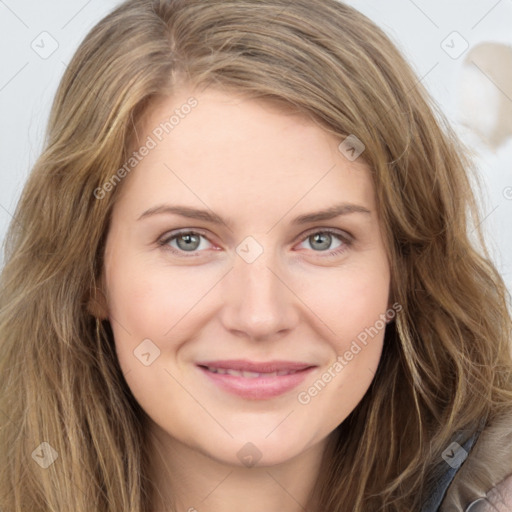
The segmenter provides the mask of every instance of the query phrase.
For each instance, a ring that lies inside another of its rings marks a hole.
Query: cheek
[[[175,356],[180,347],[180,340],[187,339],[189,333],[184,331],[187,326],[187,314],[193,315],[192,309],[204,293],[199,285],[197,280],[178,272],[155,270],[155,265],[146,260],[127,256],[123,258],[110,258],[117,263],[108,267],[106,283],[108,292],[109,317],[113,332],[118,361],[133,395],[136,399],[152,417],[160,410],[167,410],[162,393],[155,393],[155,390],[167,390],[170,396],[179,397],[183,393],[180,387],[165,369],[173,367],[169,363]]]
[[[300,405],[312,416],[327,418],[326,422],[322,427],[326,435],[340,424],[357,406],[363,398],[373,380],[379,364],[382,352],[386,323],[381,317],[387,311],[389,288],[389,277],[386,271],[375,267],[374,271],[357,269],[339,275],[337,279],[326,280],[324,290],[329,289],[329,293],[318,293],[309,297],[314,305],[312,309],[320,312],[321,321],[330,328],[324,339],[330,344],[332,359],[321,373],[301,387],[297,398]],[[332,286],[333,280],[340,286]],[[322,279],[316,283],[322,285]]]
[[[114,319],[121,323],[133,326],[137,332],[146,331],[144,335],[160,336],[171,328],[173,324],[189,310],[200,297],[203,286],[199,285],[202,281],[201,272],[191,268],[189,272],[183,270],[175,271],[170,267],[162,266],[161,261],[157,264],[148,257],[134,254],[116,258],[113,254],[111,260],[117,262],[108,266],[107,287],[109,291],[109,310]]]
[[[390,280],[388,268],[380,261],[370,264],[356,264],[341,268],[339,272],[319,273],[314,278],[302,280],[306,283],[300,291],[308,306],[315,312],[327,329],[327,335],[340,353],[346,350],[352,340],[356,338],[367,329],[377,325],[377,329],[383,327],[380,315],[384,315],[388,307]]]
[[[185,339],[189,335],[190,319],[194,317],[194,310],[199,310],[201,306],[201,299],[208,294],[218,280],[218,276],[210,271],[196,267],[173,269],[135,255],[131,256],[117,257],[113,254],[109,261],[117,263],[107,265],[107,275],[106,284],[108,291],[108,303],[111,323],[114,333],[118,354],[121,364],[132,364],[133,352],[143,341],[149,339],[163,352],[173,351],[179,348],[171,346],[173,340]]]

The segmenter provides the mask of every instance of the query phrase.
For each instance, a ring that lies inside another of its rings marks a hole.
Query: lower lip
[[[288,375],[268,377],[245,378],[245,377],[226,374],[213,373],[206,368],[201,366],[197,367],[210,379],[223,390],[247,399],[258,400],[264,400],[279,396],[297,387],[314,369],[314,366]]]

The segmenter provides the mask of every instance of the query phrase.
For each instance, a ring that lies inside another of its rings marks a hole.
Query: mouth
[[[198,363],[197,367],[215,384],[223,391],[240,396],[246,399],[259,400],[268,399],[282,395],[296,387],[311,373],[316,366],[306,363],[284,361],[256,362],[237,360],[229,361],[211,361]]]
[[[285,370],[270,372],[259,372],[245,371],[241,371],[230,369],[224,369],[212,367],[206,366],[208,367],[202,367],[213,373],[224,374],[247,378],[251,378],[266,377],[266,378],[286,375],[290,375],[303,370],[299,370],[289,371]]]

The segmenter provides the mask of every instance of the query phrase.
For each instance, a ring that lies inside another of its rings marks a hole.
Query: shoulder
[[[512,413],[508,411],[493,418],[482,432],[466,460],[459,469],[447,491],[446,495],[439,510],[443,512],[488,512],[512,512]]]
[[[486,496],[478,499],[471,503],[465,511],[466,512],[508,512],[512,511],[512,474],[507,477],[507,478],[487,492]]]

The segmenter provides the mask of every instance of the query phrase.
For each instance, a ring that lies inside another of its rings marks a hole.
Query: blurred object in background
[[[512,41],[492,42],[484,39],[469,49],[458,71],[453,99],[456,107],[457,126],[459,134],[472,151],[481,177],[487,187],[479,190],[484,216],[483,221],[493,257],[509,289],[512,294],[512,227],[510,223],[512,216]]]
[[[457,99],[461,123],[474,132],[486,146],[494,152],[512,136],[512,47],[501,43],[483,42],[474,47],[467,53],[461,71]]]

